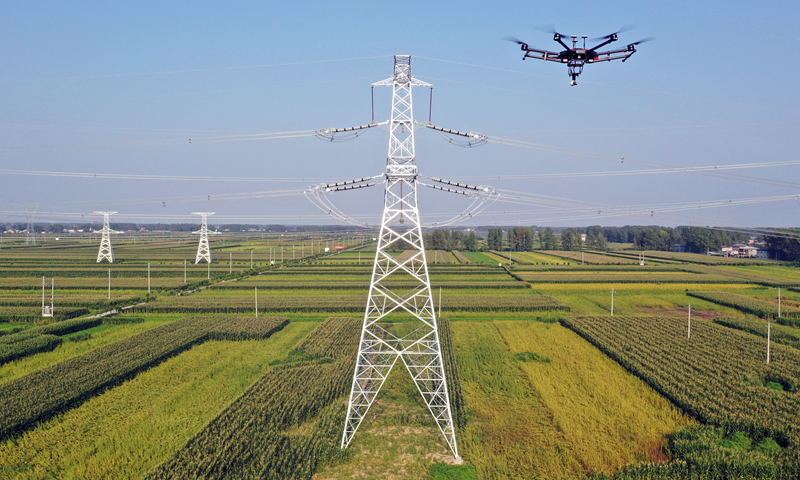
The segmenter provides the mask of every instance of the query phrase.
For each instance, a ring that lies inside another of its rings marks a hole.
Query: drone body
[[[587,36],[582,36],[583,42],[583,48],[578,48],[578,36],[571,35],[572,43],[571,48],[561,39],[566,36],[554,31],[553,39],[565,49],[559,52],[530,48],[527,43],[512,37],[507,37],[507,40],[520,44],[522,50],[526,52],[522,59],[531,58],[567,64],[568,68],[568,74],[571,78],[571,86],[577,85],[577,77],[582,73],[584,64],[616,60],[620,59],[624,62],[637,51],[635,46],[652,39],[646,38],[628,45],[624,48],[604,51],[597,50],[619,39],[618,32],[599,38],[602,42],[591,48],[586,48],[586,42]]]

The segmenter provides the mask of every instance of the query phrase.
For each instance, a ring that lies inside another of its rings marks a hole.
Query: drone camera
[[[561,39],[561,35],[557,33],[555,33],[554,36],[554,41],[559,41]]]

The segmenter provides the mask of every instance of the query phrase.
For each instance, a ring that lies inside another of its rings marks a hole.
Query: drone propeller
[[[608,35],[595,38],[591,39],[591,41],[608,40],[618,34],[629,30],[633,28],[633,26],[631,25],[623,25],[619,30]]]
[[[553,34],[553,35],[557,34],[562,37],[567,38],[571,36],[567,35],[566,35],[556,31],[554,25],[550,24],[551,25],[545,25],[537,27],[537,29],[544,32]]]
[[[527,42],[525,42],[513,36],[507,36],[502,38],[507,41],[508,41],[522,45],[527,45]]]
[[[655,39],[653,38],[655,37],[647,37],[635,42],[628,44],[631,45],[636,45],[647,42]]]

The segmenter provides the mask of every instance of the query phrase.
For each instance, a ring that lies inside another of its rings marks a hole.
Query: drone
[[[571,78],[570,85],[577,86],[577,77],[582,73],[584,64],[616,60],[620,59],[624,62],[637,51],[636,46],[642,43],[652,40],[651,36],[629,44],[624,48],[599,52],[598,49],[618,40],[618,34],[625,30],[620,30],[611,34],[591,40],[602,42],[591,48],[586,48],[587,35],[583,35],[583,48],[578,48],[578,36],[571,34],[572,44],[571,48],[562,40],[566,35],[553,31],[553,39],[566,49],[559,52],[530,48],[527,43],[513,37],[506,37],[506,39],[520,45],[522,50],[526,52],[522,59],[531,58],[567,64],[568,68],[568,74]]]

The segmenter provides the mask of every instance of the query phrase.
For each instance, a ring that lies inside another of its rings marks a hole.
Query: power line
[[[17,82],[82,80],[112,78],[164,75],[170,75],[188,73],[199,73],[262,68],[285,67],[290,66],[307,65],[344,62],[366,60],[390,57],[392,55],[379,55],[375,56],[358,57],[337,59],[324,59],[294,62],[289,62],[240,66],[202,68],[175,70],[125,73],[113,74],[92,75],[65,77],[60,77],[33,79],[16,80]]]
[[[323,181],[323,178],[316,178],[264,177],[244,177],[222,176],[190,176],[168,175],[124,174],[116,173],[100,173],[76,172],[21,170],[4,169],[0,169],[0,174],[13,175],[77,178],[115,179],[134,180],[159,180],[205,182],[207,181],[220,182],[305,182]]]
[[[0,147],[0,150],[20,150],[62,148],[110,148],[182,145],[245,141],[264,140],[307,137],[315,135],[316,130],[300,130],[296,131],[272,132],[215,136],[207,136],[176,138],[171,139],[116,142],[101,142],[77,144],[44,145],[10,146]]]
[[[761,162],[742,164],[731,164],[707,166],[671,167],[656,169],[629,170],[617,171],[573,172],[562,173],[530,174],[487,175],[477,176],[460,176],[456,178],[473,180],[480,179],[495,179],[499,180],[506,179],[527,179],[593,177],[612,176],[644,175],[672,173],[692,173],[708,171],[717,171],[739,169],[761,168],[800,165],[800,161],[783,161],[781,162]]]

